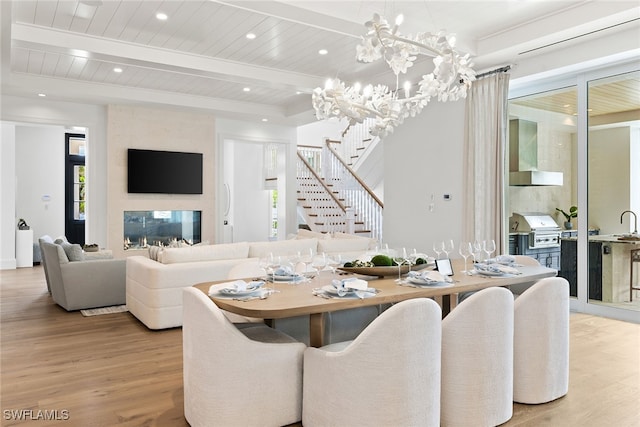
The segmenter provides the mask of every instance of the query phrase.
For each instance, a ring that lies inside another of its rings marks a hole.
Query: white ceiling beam
[[[501,62],[502,58],[515,57],[561,42],[578,38],[591,32],[600,30],[627,22],[640,19],[640,10],[635,2],[580,2],[552,15],[515,26],[501,32],[480,38],[476,43],[476,62],[483,64]],[[638,27],[638,22],[628,24]]]
[[[220,80],[244,83],[255,83],[268,87],[294,88],[299,91],[316,86],[321,77],[292,72],[283,71],[265,67],[197,55],[182,53],[175,51],[85,35],[20,23],[13,23],[12,28],[13,42],[18,46],[46,51],[52,50],[76,56],[97,59],[111,62],[134,65],[168,71],[206,76]]]
[[[283,20],[350,37],[360,39],[363,33],[364,29],[363,23],[355,23],[339,18],[315,12],[279,1],[233,1],[211,0],[210,1],[244,10],[253,12]]]
[[[90,83],[80,81],[13,73],[10,84],[3,81],[2,92],[6,94],[24,94],[26,90],[34,94],[41,92],[46,93],[48,99],[77,102],[80,100],[91,103],[117,104],[128,103],[147,103],[177,106],[194,109],[248,115],[254,115],[260,118],[279,119],[286,120],[286,113],[283,108],[271,105],[244,102],[218,98],[196,96],[172,92],[158,91],[114,85]]]

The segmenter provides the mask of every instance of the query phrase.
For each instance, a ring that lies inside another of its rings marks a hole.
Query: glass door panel
[[[640,262],[632,263],[633,250],[640,249],[640,240],[634,232],[637,228],[636,215],[640,213],[640,71],[589,81],[587,85],[588,137],[588,216],[590,225],[600,230],[599,235],[589,236],[589,252],[588,297],[590,303],[640,311],[640,292],[630,287],[640,287]],[[631,269],[635,269],[633,276],[633,285]]]
[[[577,87],[570,86],[511,99],[509,103],[510,133],[509,138],[509,173],[511,177],[519,177],[526,171],[541,171],[545,173],[562,173],[562,181],[560,185],[538,185],[534,182],[523,182],[519,179],[511,181],[507,194],[507,207],[508,215],[520,214],[520,218],[525,217],[527,213],[537,213],[552,216],[560,233],[560,244],[553,247],[531,247],[529,242],[536,241],[528,236],[532,231],[527,225],[514,220],[509,221],[510,253],[531,256],[543,264],[559,270],[559,275],[569,280],[571,296],[576,297],[578,292],[577,281],[577,222],[579,218],[572,215],[572,207],[578,204],[577,189],[578,185],[577,166]],[[523,123],[528,128],[534,128],[535,132],[521,132]],[[570,217],[565,218],[564,212]]]

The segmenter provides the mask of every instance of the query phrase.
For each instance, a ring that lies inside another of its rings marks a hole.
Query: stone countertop
[[[622,235],[613,234],[615,235],[597,235],[589,236],[589,241],[596,241],[612,243],[618,243],[629,244],[640,245],[640,236],[635,240],[618,239]]]

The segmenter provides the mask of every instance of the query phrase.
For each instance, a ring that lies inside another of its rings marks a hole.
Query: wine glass
[[[326,262],[327,265],[331,270],[334,275],[336,272],[337,267],[341,265],[342,263],[342,259],[341,254],[335,254],[327,257]]]
[[[327,257],[325,253],[321,253],[323,254],[318,254],[314,257],[313,258],[312,263],[312,267],[317,269],[318,270],[318,274],[320,274],[322,270],[326,267],[327,263]]]
[[[472,245],[472,254],[474,258],[474,262],[482,262],[481,256],[482,252],[482,244],[477,240],[475,240]]]
[[[461,242],[459,245],[458,253],[464,258],[464,268],[463,273],[468,274],[469,272],[467,268],[467,258],[471,256],[472,256],[471,245],[469,242]]]
[[[493,252],[495,252],[496,248],[495,240],[487,240],[483,241],[483,250],[487,255],[487,259],[490,259]]]
[[[445,255],[445,258],[449,258],[449,254],[454,251],[455,246],[453,240],[447,240],[442,242],[442,250]]]
[[[407,256],[406,248],[401,248],[396,250],[394,256],[393,260],[395,261],[398,266],[398,279],[395,281],[399,283],[402,281],[401,276],[401,266],[409,262],[409,260]]]
[[[268,259],[268,266],[272,273],[272,280],[275,284],[275,273],[277,269],[281,266],[281,257],[279,256],[274,256],[271,252],[270,255]]]
[[[440,259],[440,255],[442,251],[442,246],[434,242],[433,245],[433,249],[436,254],[436,259]]]
[[[304,252],[304,254],[300,251],[298,251],[298,256],[299,262],[303,263],[304,269],[303,273],[306,275],[308,273],[309,265],[312,263],[313,259],[313,252],[311,248],[308,249],[308,250]]]
[[[259,260],[259,268],[263,269],[268,280],[268,278],[270,265],[268,257],[261,257]]]

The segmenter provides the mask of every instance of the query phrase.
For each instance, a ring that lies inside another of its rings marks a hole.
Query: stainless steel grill
[[[514,213],[510,218],[509,224],[510,228],[510,232],[519,233],[528,233],[528,239],[529,249],[534,249],[556,247],[560,246],[561,229],[550,215],[542,213]]]

